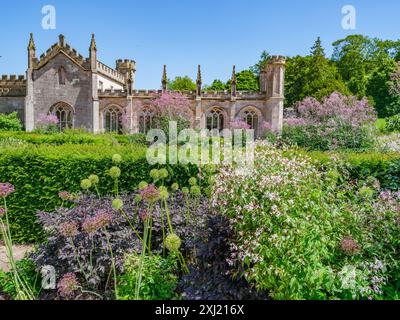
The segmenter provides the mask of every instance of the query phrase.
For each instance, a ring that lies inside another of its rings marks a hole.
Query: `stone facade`
[[[123,116],[125,131],[132,133],[148,130],[147,123],[152,116],[150,105],[152,100],[167,90],[167,74],[165,65],[163,71],[160,90],[135,90],[136,63],[132,60],[117,60],[115,69],[110,67],[97,60],[97,48],[93,34],[89,50],[89,56],[85,58],[67,44],[63,35],[58,36],[60,40],[37,59],[35,44],[31,34],[28,47],[28,68],[26,76],[3,76],[0,80],[0,113],[18,111],[28,132],[37,128],[38,121],[43,115],[54,114],[59,118],[61,128],[67,127],[82,128],[95,133],[110,131],[118,131]],[[193,92],[182,92],[190,101],[193,114],[193,128],[221,129],[229,128],[231,122],[238,119],[245,121],[260,134],[265,121],[273,129],[278,131],[282,130],[284,90],[285,58],[274,55],[260,75],[260,92],[244,92],[236,90],[235,66],[232,73],[232,87],[230,91],[216,92],[207,92],[202,89],[202,80],[200,66],[198,66],[197,89]]]

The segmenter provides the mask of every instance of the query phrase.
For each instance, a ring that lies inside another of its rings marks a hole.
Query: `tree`
[[[373,72],[369,80],[367,88],[367,94],[373,101],[379,117],[387,117],[400,113],[400,66],[392,60],[388,60]]]
[[[271,55],[265,50],[261,53],[260,58],[260,59],[254,66],[250,67],[250,70],[258,77],[262,69],[263,70],[266,66],[266,65],[271,58]]]
[[[259,81],[257,76],[250,70],[243,70],[243,71],[236,73],[236,89],[239,91],[259,91]],[[231,80],[229,80],[226,85],[230,91],[231,88]]]
[[[210,86],[206,86],[205,85],[204,90],[213,91],[221,91],[226,90],[228,89],[226,83],[225,83],[218,79],[217,79],[213,81],[213,82]]]
[[[168,88],[169,90],[178,91],[195,91],[196,89],[196,85],[191,78],[187,76],[181,77],[177,76],[179,77],[175,77],[175,79],[171,81],[170,80],[168,84]]]
[[[339,92],[346,95],[348,94],[348,90],[339,73],[335,65],[330,60],[326,58],[324,50],[320,38],[318,38],[311,49],[310,55],[305,57],[299,56],[287,59],[285,88],[286,92],[286,106],[292,106],[297,102],[302,100],[307,97],[313,97],[319,100],[330,95],[334,92]]]

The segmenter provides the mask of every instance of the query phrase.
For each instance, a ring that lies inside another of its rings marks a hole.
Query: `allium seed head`
[[[141,182],[140,182],[138,186],[139,190],[141,190],[145,189],[148,185],[148,183],[144,181],[143,181]]]
[[[109,170],[109,175],[113,178],[115,179],[120,177],[121,173],[121,172],[120,168],[119,168],[115,166],[113,167]]]
[[[165,179],[169,176],[168,170],[164,168],[160,169],[159,172],[160,178]]]
[[[90,180],[93,185],[97,185],[99,182],[99,177],[97,175],[91,174],[93,175],[90,175],[88,179]]]
[[[195,177],[191,177],[189,180],[189,184],[190,186],[194,186],[197,185],[197,179]]]
[[[117,164],[122,162],[122,158],[121,155],[117,154],[115,154],[112,156],[112,160],[114,164],[115,163]]]
[[[110,224],[112,220],[112,215],[106,211],[102,210],[103,211],[99,211],[96,215],[92,217],[86,218],[82,225],[82,229],[88,234],[92,234],[103,228],[104,228]]]
[[[340,243],[340,247],[343,252],[348,255],[353,255],[359,252],[360,250],[360,248],[356,241],[351,237],[345,237]]]
[[[115,210],[119,210],[123,208],[123,201],[121,199],[117,198],[112,201],[112,206]]]
[[[61,279],[58,284],[58,293],[64,298],[73,298],[76,293],[79,289],[80,285],[78,280],[75,274],[71,273],[66,273]]]
[[[72,221],[71,222],[67,222],[63,223],[59,226],[59,232],[66,238],[74,238],[78,233],[78,228],[76,223]]]
[[[6,213],[6,209],[2,207],[0,207],[0,218],[2,218]]]
[[[13,185],[9,183],[0,183],[0,198],[5,198],[9,196],[9,195],[15,191],[15,190]]]
[[[150,172],[150,177],[155,181],[159,179],[160,177],[160,175],[159,170],[155,169],[152,169]]]
[[[91,188],[92,186],[92,184],[90,180],[89,179],[85,179],[81,181],[81,188],[85,190],[87,190]]]
[[[172,252],[178,252],[181,246],[181,239],[175,234],[170,234],[166,237],[165,241],[165,245],[168,250]]]
[[[179,189],[179,184],[177,183],[173,183],[171,186],[171,190],[174,192],[178,191]]]
[[[201,191],[200,187],[199,187],[196,185],[195,185],[191,187],[190,192],[193,196],[197,196],[196,197],[201,195]]]
[[[148,185],[147,187],[141,190],[140,189],[140,194],[143,200],[148,201],[146,202],[152,203],[156,202],[159,198],[160,197],[160,193],[158,189],[153,185]]]
[[[182,193],[186,195],[188,195],[190,191],[189,188],[185,187],[182,188]]]

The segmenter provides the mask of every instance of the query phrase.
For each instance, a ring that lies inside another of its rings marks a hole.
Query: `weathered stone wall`
[[[22,123],[23,123],[24,115],[25,97],[4,97],[0,96],[0,113],[7,113],[14,112],[14,111],[18,112],[19,118],[20,118]]]
[[[67,57],[63,53],[59,53],[54,59],[51,59],[48,63],[38,70],[33,70],[34,119],[35,124],[39,115],[48,113],[51,107],[58,102],[65,102],[74,108],[74,124],[75,128],[84,127],[89,130],[92,130],[92,117],[91,72],[82,68],[73,62]],[[66,76],[65,85],[59,84],[59,80],[58,71],[61,66],[64,67]]]

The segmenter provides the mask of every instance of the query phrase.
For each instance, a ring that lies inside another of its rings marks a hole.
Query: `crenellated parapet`
[[[125,76],[118,71],[110,67],[99,61],[97,61],[97,72],[102,75],[107,77],[118,82],[118,83],[123,84],[125,83]]]
[[[44,53],[39,58],[32,58],[32,69],[39,69],[45,65],[58,54],[61,52],[68,56],[72,60],[78,65],[84,69],[89,70],[90,66],[90,60],[77,52],[78,51],[65,42],[65,39],[63,35],[59,35],[59,41],[53,45]]]
[[[0,79],[0,97],[6,96],[9,97],[22,97],[26,95],[26,80],[24,75],[2,75]]]

